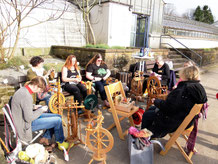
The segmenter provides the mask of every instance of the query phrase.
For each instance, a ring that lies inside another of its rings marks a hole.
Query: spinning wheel
[[[130,92],[136,96],[142,96],[143,94],[143,85],[144,77],[134,77],[132,81],[131,82],[131,91]]]
[[[160,91],[159,88],[161,87],[161,83],[159,79],[158,78],[154,76],[150,76],[148,79],[147,86],[148,95],[150,96],[151,94],[154,98],[157,94],[161,94],[158,92]]]
[[[57,93],[55,93],[55,94],[51,96],[49,103],[49,108],[52,113],[58,114],[62,115],[62,111],[60,110],[60,106],[65,103],[65,98],[63,94],[62,92],[61,94],[61,90],[60,79],[56,82],[57,83],[53,85],[52,91]],[[57,88],[57,91],[54,90]]]
[[[151,76],[148,78],[147,87],[148,94],[147,105],[147,110],[152,104],[152,99],[154,98],[165,99],[167,95],[167,89],[166,87],[162,87],[161,84],[160,80],[155,76]]]
[[[103,128],[101,128],[97,131],[94,131],[89,133],[87,137],[88,138],[86,142],[87,142],[87,145],[89,145],[89,150],[90,148],[93,152],[98,151],[100,151],[102,154],[105,154],[111,150],[113,146],[113,143],[110,141],[113,140],[113,137],[109,131]],[[98,147],[100,147],[100,149],[98,150]]]
[[[112,149],[114,142],[113,136],[112,136],[110,132],[102,127],[102,123],[104,118],[99,109],[98,113],[97,120],[91,121],[90,122],[87,126],[86,130],[87,132],[86,139],[86,143],[90,150],[91,150],[94,152],[93,157],[89,163],[90,164],[94,161],[93,160],[99,161],[103,161],[103,163],[106,163],[106,153],[110,151]],[[92,127],[91,123],[97,123],[97,126],[94,128]]]
[[[60,105],[64,104],[65,102],[65,98],[63,94],[61,93],[55,93],[55,94],[51,96],[49,103],[49,108],[52,113],[59,114],[61,113],[60,109]]]

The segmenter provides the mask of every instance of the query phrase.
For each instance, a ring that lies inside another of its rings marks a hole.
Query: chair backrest
[[[113,107],[114,109],[113,95],[118,94],[116,93],[120,94],[119,93],[123,96],[122,97],[126,98],[125,92],[122,85],[121,81],[118,81],[118,82],[111,84],[107,86],[105,86],[105,89],[108,100],[110,103],[111,105],[112,103]]]
[[[177,132],[179,132],[182,131],[180,132],[184,131],[184,130],[192,120],[195,116],[199,114],[203,106],[203,104],[195,104],[192,108],[188,115],[186,116],[182,123],[176,131]]]
[[[13,120],[11,110],[9,104],[6,104],[2,109],[2,110],[4,114],[4,120],[5,134],[4,132],[5,136],[5,145],[9,151],[9,153],[13,152],[16,149],[18,141],[18,137],[17,133]]]

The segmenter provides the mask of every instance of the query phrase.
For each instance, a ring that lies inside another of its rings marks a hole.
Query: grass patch
[[[90,44],[87,44],[87,45],[83,47],[88,48],[94,48],[107,49],[125,49],[125,47],[119,46],[113,46],[111,47],[105,44],[98,44],[94,45]]]
[[[211,51],[215,51],[215,49],[213,48],[204,48],[204,51],[210,52]]]
[[[21,69],[19,68],[22,64],[24,67],[24,69],[28,69],[29,68],[28,63],[25,59],[23,59],[20,57],[14,57],[5,63],[1,63],[0,66],[0,70],[6,69],[8,68],[12,68]]]

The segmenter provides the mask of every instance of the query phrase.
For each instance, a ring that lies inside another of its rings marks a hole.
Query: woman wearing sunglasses
[[[101,54],[97,54],[90,60],[86,66],[86,78],[94,82],[95,84],[96,91],[99,91],[101,98],[104,102],[104,105],[108,107],[109,107],[109,102],[108,104],[107,98],[104,87],[106,84],[106,80],[110,75],[111,73],[104,61],[103,62]]]

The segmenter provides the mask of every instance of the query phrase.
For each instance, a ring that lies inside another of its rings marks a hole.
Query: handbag
[[[153,144],[155,143],[159,144],[162,150],[164,150],[164,148],[162,144],[158,141],[157,140],[153,140],[149,141],[152,143],[147,146],[141,147],[138,138],[133,138],[132,135],[128,134],[128,146],[130,158],[130,164],[153,164],[153,157],[154,159],[153,152]]]
[[[135,139],[129,134],[128,137],[128,146],[130,158],[130,164],[153,164],[153,146],[152,142],[149,146],[146,146],[142,149],[138,149],[135,143],[136,142],[138,141]]]

